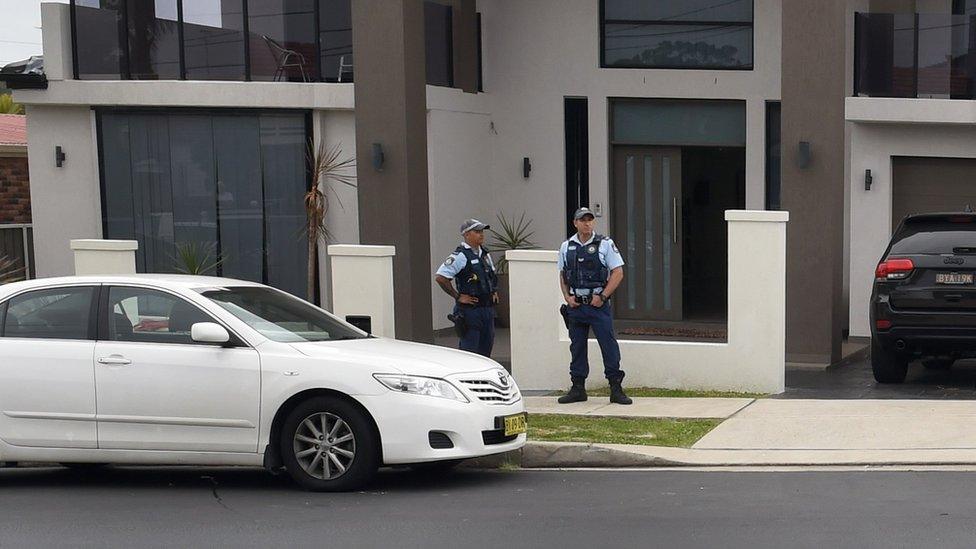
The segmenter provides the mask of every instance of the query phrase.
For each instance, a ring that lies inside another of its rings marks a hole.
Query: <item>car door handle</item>
[[[126,365],[131,364],[131,360],[125,358],[121,356],[115,355],[110,356],[97,359],[97,362],[101,364],[112,365]]]

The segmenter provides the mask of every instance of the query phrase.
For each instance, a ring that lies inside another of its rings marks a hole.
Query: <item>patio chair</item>
[[[286,48],[275,40],[266,35],[261,35],[275,59],[277,67],[273,77],[273,81],[280,81],[282,76],[287,76],[286,71],[290,68],[298,68],[300,72],[303,82],[309,82],[304,69],[306,61],[303,55],[297,51]]]
[[[353,82],[353,54],[345,54],[340,56],[339,60],[338,75],[338,82]]]

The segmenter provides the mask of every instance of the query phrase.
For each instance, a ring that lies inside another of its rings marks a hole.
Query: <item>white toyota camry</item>
[[[452,349],[373,337],[298,298],[267,286],[230,279],[174,275],[44,278],[0,286],[0,462],[33,461],[72,463],[247,465],[286,469],[299,484],[311,490],[349,490],[366,483],[381,465],[430,463],[434,467],[451,467],[462,459],[510,451],[525,443],[526,416],[518,387],[504,369],[492,360]]]

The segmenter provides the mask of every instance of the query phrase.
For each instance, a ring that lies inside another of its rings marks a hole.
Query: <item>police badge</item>
[[[453,255],[449,255],[446,259],[443,265],[450,266],[455,262],[455,259]]]
[[[587,253],[592,254],[596,252],[597,250],[596,246],[591,244],[587,249]]]

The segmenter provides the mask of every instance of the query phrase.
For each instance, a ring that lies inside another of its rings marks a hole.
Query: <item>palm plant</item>
[[[24,110],[23,105],[13,102],[12,94],[8,93],[4,94],[0,94],[0,114],[24,114]]]
[[[176,243],[176,255],[173,259],[176,271],[183,274],[198,275],[214,274],[219,266],[223,263],[224,258],[219,257],[214,243],[185,242],[187,243]]]
[[[341,158],[343,154],[341,144],[336,144],[330,147],[321,141],[317,148],[310,140],[308,148],[308,161],[312,168],[312,181],[304,197],[304,205],[306,213],[306,225],[303,231],[307,240],[308,248],[307,279],[307,301],[315,303],[315,289],[316,267],[318,260],[318,242],[328,242],[330,236],[326,221],[330,205],[327,193],[329,181],[355,188],[355,158]]]
[[[4,256],[0,256],[0,284],[4,284],[21,280],[23,281],[24,267],[18,267],[19,262],[15,259]]]
[[[535,249],[539,248],[531,239],[534,235],[534,231],[529,230],[532,220],[526,220],[524,211],[516,222],[514,215],[510,220],[501,212],[496,217],[500,230],[489,228],[492,238],[489,246],[492,252],[501,254],[496,262],[498,274],[506,274],[508,262],[505,258],[505,252],[509,250],[530,249]]]

